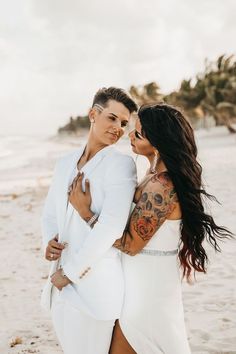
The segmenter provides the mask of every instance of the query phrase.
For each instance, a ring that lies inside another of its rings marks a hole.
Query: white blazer
[[[136,167],[132,158],[117,151],[112,145],[101,150],[90,160],[84,166],[81,171],[84,172],[84,177],[89,179],[92,198],[91,210],[100,216],[92,230],[68,201],[67,192],[70,184],[77,172],[76,166],[84,150],[84,147],[64,157],[57,162],[54,173],[52,183],[47,196],[43,212],[42,221],[43,244],[45,249],[48,243],[55,235],[59,233],[59,242],[65,241],[69,244],[63,252],[60,261],[52,261],[48,280],[42,294],[41,303],[43,307],[50,308],[51,304],[51,295],[52,285],[50,281],[50,275],[54,273],[58,267],[62,266],[65,273],[73,283],[68,285],[60,292],[60,296],[73,305],[96,319],[107,320],[119,318],[123,300],[124,282],[119,251],[112,246],[115,240],[121,236],[126,225],[136,185]]]

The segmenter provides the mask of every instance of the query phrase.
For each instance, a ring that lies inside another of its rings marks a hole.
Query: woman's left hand
[[[85,192],[83,192],[82,186],[82,182],[84,175],[83,173],[78,173],[78,174],[75,178],[70,188],[69,195],[69,201],[76,210],[77,210],[81,217],[85,219],[90,216],[91,213],[90,208],[92,200],[90,191],[90,187],[89,182],[86,178],[85,183]]]

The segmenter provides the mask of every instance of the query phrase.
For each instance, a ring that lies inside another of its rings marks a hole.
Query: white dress
[[[177,251],[180,238],[180,220],[166,220],[144,249],[137,256],[122,255],[122,259],[125,277],[125,300],[120,321],[120,325],[123,332],[128,341],[138,354],[156,354],[160,353],[171,354],[187,354],[191,353],[189,346],[185,327],[184,318],[181,289],[181,278],[177,256]]]

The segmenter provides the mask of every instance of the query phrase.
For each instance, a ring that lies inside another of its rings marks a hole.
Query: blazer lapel
[[[91,160],[90,160],[84,165],[80,171],[84,173],[84,175],[87,179],[89,177],[97,166],[103,159],[113,148],[114,147],[108,146],[104,148],[96,153]],[[82,182],[83,189],[85,186],[85,178],[84,178]]]
[[[77,150],[70,160],[65,162],[66,163],[62,166],[62,170],[61,173],[65,175],[62,180],[63,181],[61,186],[59,187],[62,188],[58,191],[60,194],[60,202],[61,204],[59,221],[60,225],[59,229],[61,234],[59,236],[60,242],[63,238],[63,233],[65,225],[67,208],[68,204],[68,189],[71,182],[72,176],[77,163],[83,153],[85,146],[82,146],[81,148]]]
[[[76,154],[71,162],[69,170],[70,170],[69,174],[67,176],[66,180],[65,197],[65,201],[63,204],[63,226],[61,230],[62,230],[60,238],[60,241],[64,240],[66,237],[66,234],[64,238],[64,232],[67,228],[67,226],[69,223],[71,219],[73,212],[73,207],[69,208],[68,207],[68,196],[67,192],[70,184],[71,182],[71,178],[78,161],[80,158],[83,152],[85,147],[84,147]],[[85,178],[87,178],[91,175],[94,170],[103,159],[103,158],[114,148],[109,146],[104,148],[97,153],[96,153],[94,157],[85,164],[80,171],[84,173],[84,177],[85,177],[82,182],[82,187],[85,188]]]

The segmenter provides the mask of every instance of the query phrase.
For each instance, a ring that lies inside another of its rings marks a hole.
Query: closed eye
[[[135,129],[135,133],[134,133],[136,138],[142,140],[143,138],[143,136],[136,130]]]

